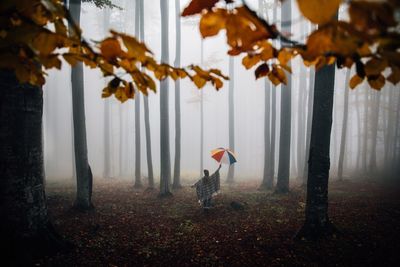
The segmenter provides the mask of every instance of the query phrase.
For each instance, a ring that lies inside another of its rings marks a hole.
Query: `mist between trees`
[[[289,115],[281,112],[282,86],[265,85],[264,79],[255,80],[253,72],[244,70],[239,57],[233,61],[233,75],[218,92],[208,84],[201,92],[188,80],[180,80],[181,124],[181,175],[184,184],[200,177],[201,156],[201,110],[204,114],[203,167],[212,170],[219,166],[210,156],[210,150],[219,147],[229,147],[229,82],[234,83],[234,139],[238,162],[235,167],[235,181],[254,179],[262,180],[264,168],[264,125],[265,113],[272,122],[273,106],[275,110],[275,140],[272,144],[275,149],[275,177],[278,169],[281,116]],[[348,87],[348,70],[335,70],[335,89],[331,146],[331,165],[330,176],[334,179],[340,176],[345,179],[361,177],[383,177],[378,174],[384,173],[387,178],[399,176],[400,142],[399,115],[400,89],[388,83],[379,91],[371,90],[366,83],[351,91]],[[99,71],[84,68],[84,92],[88,157],[94,178],[121,178],[135,180],[135,106],[137,102],[130,100],[122,104],[113,97],[101,99],[101,90],[108,81]],[[70,69],[65,63],[62,70],[50,71],[44,90],[44,135],[46,180],[51,181],[57,179],[70,179],[75,175],[73,169],[72,101],[71,94]],[[303,179],[306,160],[307,139],[311,133],[307,126],[310,119],[310,91],[313,87],[314,70],[305,68],[300,60],[296,59],[292,62],[290,114],[290,179]],[[208,38],[202,42],[198,31],[196,17],[182,18],[181,66],[194,63],[204,67],[220,68],[225,74],[230,73],[224,37]],[[135,35],[135,1],[120,1],[112,2],[123,9],[99,9],[88,3],[83,3],[80,23],[86,38],[90,40],[102,40],[108,28]],[[152,160],[155,181],[159,181],[160,167],[160,87],[158,83],[158,94],[150,93],[148,97]],[[144,1],[144,40],[157,57],[161,59],[161,37],[159,1]],[[140,94],[140,136],[141,176],[146,184],[148,178],[144,97]],[[169,78],[169,131],[171,167],[173,168],[175,140],[175,105],[174,82]],[[300,15],[296,5],[292,5],[292,20],[291,31],[293,39],[302,40],[312,30],[307,20],[298,20]],[[173,64],[175,57],[175,1],[169,1],[169,63]],[[291,21],[281,18],[281,12],[273,13],[273,9],[263,5],[263,14],[278,21]],[[265,111],[265,95],[269,89],[268,106],[269,112]],[[254,9],[258,8],[258,1],[248,1]],[[226,177],[228,170],[226,166],[221,172]],[[181,6],[185,6],[189,1],[181,1]],[[347,129],[343,132],[345,119]]]

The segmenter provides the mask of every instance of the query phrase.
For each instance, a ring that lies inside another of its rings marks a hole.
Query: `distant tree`
[[[289,77],[286,85],[282,85],[281,90],[281,108],[280,115],[281,121],[280,125],[279,152],[279,160],[276,190],[274,190],[278,193],[285,193],[289,191],[290,163],[291,120],[291,78]],[[288,18],[291,20],[291,1],[286,1],[282,3],[281,16],[283,18]],[[288,23],[282,26],[282,30],[289,33],[291,32],[291,23]]]
[[[169,127],[169,86],[168,79],[161,80],[160,89],[160,157],[161,166],[160,181],[160,196],[167,196],[172,195],[170,191],[171,170],[170,155]],[[169,60],[168,27],[168,16],[169,0],[160,0],[161,18],[161,51],[161,61],[168,64]]]
[[[350,78],[350,70],[346,70],[346,74],[344,90],[344,107],[343,114],[342,127],[340,143],[339,161],[338,166],[338,179],[341,180],[343,179],[343,166],[345,154],[346,140],[347,130],[348,118],[349,98],[349,90],[348,85]]]
[[[229,119],[229,149],[235,152],[235,112],[234,98],[235,80],[234,63],[234,59],[233,57],[229,57],[229,75],[230,79],[229,86]],[[234,181],[234,164],[230,165],[229,164],[229,168],[227,178],[227,182],[229,183],[233,183]]]
[[[111,110],[110,103],[110,99],[106,99],[104,102],[104,164],[103,162],[104,168],[103,177],[106,178],[112,178],[111,169],[111,125],[110,114]],[[110,10],[106,8],[103,11],[104,16],[103,20],[104,26],[103,28],[105,33],[108,31],[110,23]]]
[[[380,112],[381,93],[376,91],[374,93],[373,91],[372,101],[372,105],[371,109],[372,113],[371,124],[371,149],[370,154],[369,169],[372,174],[376,173],[377,169],[377,159],[376,157],[377,151],[378,127]]]
[[[93,205],[91,201],[92,194],[93,178],[91,170],[88,161],[86,126],[85,119],[84,84],[83,64],[79,61],[76,66],[72,67],[71,73],[72,93],[73,116],[74,132],[74,141],[75,163],[77,183],[77,190],[75,203],[74,205],[78,208],[84,210],[92,209]],[[69,8],[72,18],[78,26],[80,24],[81,0],[70,0],[69,4]]]
[[[180,80],[176,80],[175,83],[175,156],[174,165],[173,184],[173,188],[177,189],[181,188],[180,176],[181,168],[181,116],[180,84]],[[177,67],[181,67],[181,18],[180,14],[181,10],[180,5],[180,0],[175,0],[175,15],[176,37],[176,42],[175,53],[176,51],[174,66]]]
[[[143,186],[141,180],[141,140],[140,107],[140,95],[138,93],[135,98],[135,181],[134,188],[142,188]],[[140,37],[141,33],[141,27],[140,23],[141,21],[140,17],[142,16],[141,11],[141,6],[144,2],[141,0],[136,0],[135,9],[135,35]],[[139,38],[140,41],[143,41],[143,38]],[[136,89],[136,94],[140,91]]]

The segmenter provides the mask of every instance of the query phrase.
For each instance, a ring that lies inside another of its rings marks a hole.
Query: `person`
[[[213,195],[217,193],[220,189],[220,176],[219,171],[221,168],[221,163],[218,168],[210,177],[209,172],[206,168],[204,171],[204,176],[192,186],[192,188],[196,187],[196,191],[199,202],[202,204],[204,210],[208,210],[211,206],[211,200]]]

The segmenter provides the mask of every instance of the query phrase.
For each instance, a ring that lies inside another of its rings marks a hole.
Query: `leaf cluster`
[[[382,1],[353,0],[348,3],[349,20],[337,20],[336,15],[343,0],[297,0],[300,11],[310,21],[318,25],[318,29],[310,33],[305,44],[291,40],[278,30],[276,26],[261,18],[242,1],[238,4],[231,0],[192,0],[182,13],[183,17],[197,14],[201,16],[199,28],[203,38],[213,36],[224,30],[226,34],[228,44],[230,48],[227,54],[234,55],[245,54],[242,63],[247,69],[255,67],[255,78],[268,77],[274,85],[287,82],[286,72],[291,73],[290,63],[291,59],[297,56],[301,56],[306,66],[314,66],[318,69],[325,65],[336,63],[339,68],[345,67],[350,69],[355,65],[356,75],[350,80],[350,87],[354,88],[365,79],[371,87],[378,90],[383,87],[386,81],[396,84],[400,81],[400,44],[399,21],[395,13],[400,11],[400,3],[394,0]],[[273,40],[280,40],[280,48],[273,44]],[[391,74],[385,76],[384,71],[389,67]]]
[[[100,41],[95,45],[91,45],[82,37],[80,28],[74,23],[69,12],[63,5],[61,0],[5,0],[0,3],[0,56],[2,60],[0,64],[0,69],[10,69],[15,71],[16,76],[21,83],[29,83],[35,85],[43,85],[45,81],[46,70],[53,68],[60,69],[62,64],[61,58],[73,66],[80,62],[91,68],[99,68],[105,77],[110,76],[111,80],[103,91],[102,97],[108,97],[113,95],[122,102],[135,97],[135,90],[147,95],[149,90],[156,92],[155,78],[161,80],[170,77],[175,80],[187,77],[193,81],[199,89],[209,82],[218,90],[223,86],[222,79],[229,79],[216,69],[204,70],[197,66],[192,65],[184,68],[176,68],[166,64],[158,63],[149,49],[134,37],[110,30],[110,36]]]

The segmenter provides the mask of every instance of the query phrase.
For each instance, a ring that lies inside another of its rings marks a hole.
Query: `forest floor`
[[[196,200],[195,190],[187,186],[175,192],[173,197],[161,199],[157,197],[158,191],[135,190],[132,183],[124,180],[112,180],[96,179],[93,193],[93,203],[96,209],[86,213],[71,209],[74,198],[74,188],[72,183],[47,183],[47,193],[49,210],[52,221],[59,233],[74,244],[74,248],[68,253],[55,255],[37,261],[37,266],[229,266],[397,266],[400,259],[400,187],[396,185],[386,185],[370,181],[347,181],[331,183],[329,191],[329,217],[341,232],[337,236],[315,242],[294,241],[293,237],[301,226],[304,220],[305,190],[293,184],[290,194],[281,195],[258,191],[256,182],[239,183],[234,186],[223,186],[221,194],[215,197],[214,206],[208,213],[204,213]],[[244,203],[244,210],[235,210],[230,205],[233,200]]]

